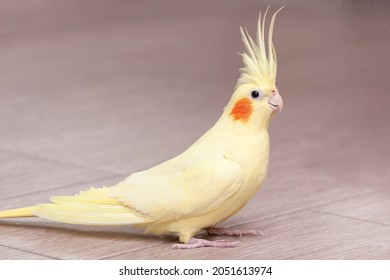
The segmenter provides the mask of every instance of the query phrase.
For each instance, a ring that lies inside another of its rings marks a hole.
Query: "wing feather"
[[[238,164],[231,160],[227,153],[219,153],[218,155],[211,157],[194,164],[184,169],[168,175],[151,175],[146,171],[135,173],[127,179],[110,190],[109,196],[120,202],[157,221],[164,221],[175,220],[185,216],[201,215],[219,207],[240,188],[242,179],[242,172],[241,168]]]

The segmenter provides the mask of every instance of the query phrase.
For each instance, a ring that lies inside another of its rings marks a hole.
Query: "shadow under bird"
[[[181,243],[174,244],[173,248],[181,249],[203,247],[235,247],[240,242],[228,242],[224,240],[211,241],[193,237],[203,230],[210,234],[227,235],[255,235],[261,233],[256,230],[237,230],[226,228],[216,228],[216,224],[229,218],[243,207],[250,200],[263,184],[267,174],[269,159],[269,142],[268,127],[275,114],[283,108],[283,102],[276,85],[277,60],[272,38],[275,17],[279,10],[272,17],[267,38],[264,30],[267,11],[264,16],[259,16],[257,35],[256,41],[251,38],[246,30],[241,29],[242,38],[247,51],[242,54],[244,66],[241,70],[241,74],[230,100],[216,124],[183,153],[152,168],[132,174],[124,180],[111,187],[91,188],[74,196],[57,196],[50,198],[51,203],[39,204],[35,206],[4,211],[0,211],[0,218],[26,217],[37,216],[59,222],[84,225],[131,225],[143,228],[148,233],[177,235]]]

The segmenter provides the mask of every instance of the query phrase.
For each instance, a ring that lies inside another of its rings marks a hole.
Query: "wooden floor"
[[[190,145],[216,121],[229,98],[238,76],[241,59],[237,53],[243,50],[239,29],[242,24],[254,33],[259,10],[264,11],[269,1],[250,0],[242,1],[141,1],[77,0],[51,2],[40,0],[32,1],[0,1],[0,209],[27,206],[46,201],[51,195],[70,195],[89,187],[114,184],[132,172],[146,168],[172,157]],[[279,61],[278,86],[286,106],[271,124],[271,158],[268,178],[262,189],[246,207],[223,225],[238,228],[262,229],[265,237],[243,237],[241,246],[233,249],[202,248],[193,250],[170,250],[175,238],[147,236],[129,227],[87,227],[61,224],[37,218],[0,221],[0,259],[390,259],[390,94],[389,90],[390,48],[390,5],[384,1],[272,1],[272,11],[289,2],[277,19],[274,39]]]

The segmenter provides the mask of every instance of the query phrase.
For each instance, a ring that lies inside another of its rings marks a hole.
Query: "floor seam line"
[[[114,257],[127,254],[130,253],[135,252],[146,249],[151,249],[153,248],[162,246],[164,244],[155,244],[157,245],[153,245],[149,247],[145,247],[133,250],[128,252],[124,252],[103,257],[104,258],[99,258],[99,260],[106,260],[108,258]]]
[[[7,248],[16,250],[21,251],[23,252],[32,254],[48,258],[57,260],[58,258],[53,257],[45,255],[45,254],[38,253],[30,251],[25,250],[20,248],[18,248],[11,246],[3,244],[0,244],[0,246]]]
[[[390,227],[390,225],[383,223],[372,221],[364,219],[354,217],[350,216],[347,216],[330,212],[325,211],[321,211],[312,209],[307,209],[310,211],[327,215],[335,216],[345,218],[359,221],[366,222],[373,224],[389,227]]]
[[[315,208],[322,207],[335,203],[342,202],[342,201],[350,199],[359,197],[365,195],[375,194],[376,193],[383,192],[383,190],[375,190],[373,191],[369,191],[354,195],[338,199],[333,201],[320,204],[313,206],[307,207],[307,209],[311,209]]]
[[[15,198],[16,197],[23,197],[31,195],[54,190],[59,189],[65,188],[80,184],[87,184],[99,181],[100,180],[104,180],[118,177],[120,175],[109,175],[111,176],[107,176],[99,178],[93,180],[81,181],[73,183],[60,186],[46,189],[43,189],[31,192],[20,194],[19,194],[12,196],[1,197],[0,200],[1,201]],[[87,185],[86,188],[89,188]]]
[[[22,157],[26,157],[32,159],[49,162],[59,164],[66,165],[74,167],[83,168],[93,171],[111,173],[114,175],[121,175],[120,172],[114,170],[104,169],[97,168],[86,165],[70,162],[66,161],[62,161],[57,159],[50,158],[38,155],[28,153],[24,153],[14,152],[16,151],[1,148],[0,151],[13,154]]]

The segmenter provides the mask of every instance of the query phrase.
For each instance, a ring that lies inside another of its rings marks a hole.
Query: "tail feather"
[[[119,225],[143,223],[145,222],[145,218],[135,215],[128,207],[116,205],[110,207],[103,205],[87,203],[80,202],[82,203],[49,204],[39,204],[34,211],[34,214],[40,217],[60,222],[73,224],[94,225]]]
[[[30,207],[28,207],[15,209],[0,211],[0,218],[10,218],[27,217],[32,217],[36,215],[32,214],[36,207],[34,206]]]
[[[102,188],[92,188],[86,191],[82,191],[78,195],[72,196],[58,196],[50,198],[53,203],[41,204],[31,207],[2,211],[0,211],[0,218],[28,217],[32,216],[36,216],[60,222],[75,224],[94,225],[114,225],[135,224],[148,223],[147,218],[140,213],[116,200],[107,196],[107,192],[110,188],[104,187]]]
[[[122,203],[118,202],[116,199],[108,197],[107,193],[110,188],[104,187],[100,188],[91,188],[85,191],[81,191],[78,195],[72,196],[59,196],[51,197],[50,200],[51,202],[59,204],[72,203],[78,203],[85,202],[108,205],[122,205]]]

